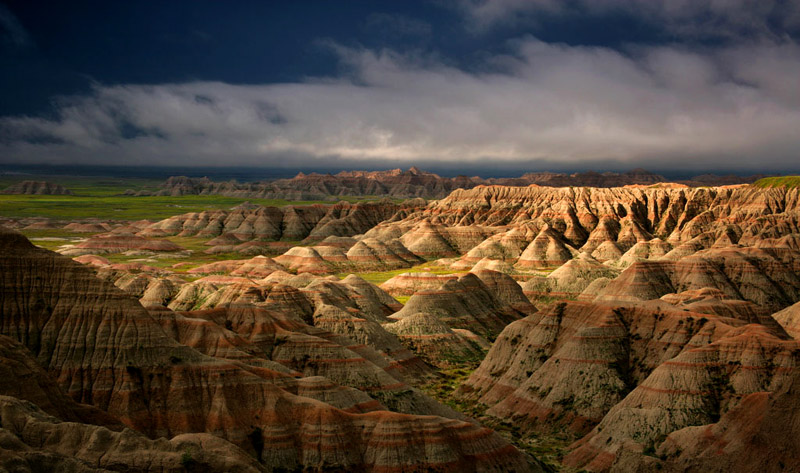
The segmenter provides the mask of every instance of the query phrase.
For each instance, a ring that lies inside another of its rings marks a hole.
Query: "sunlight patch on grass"
[[[119,253],[101,255],[113,263],[121,263],[140,262],[144,264],[158,268],[168,269],[180,275],[190,270],[206,264],[222,261],[247,259],[240,254],[232,253],[225,253],[210,255],[202,253],[195,253],[185,257],[168,254],[151,256],[137,255],[130,256]],[[179,263],[188,263],[177,268],[172,267]]]
[[[450,268],[436,265],[431,262],[427,262],[422,264],[408,268],[399,269],[387,271],[365,272],[349,272],[335,274],[339,279],[343,279],[349,275],[354,274],[371,283],[379,285],[394,277],[404,273],[415,272],[422,272],[439,275],[454,274],[463,274],[467,272],[460,270],[454,270]]]
[[[760,179],[753,184],[754,186],[762,188],[773,188],[777,187],[796,188],[800,187],[800,176],[782,176],[780,177],[769,177]]]
[[[64,220],[93,219],[106,220],[140,220],[144,219],[156,221],[176,215],[192,212],[201,212],[206,210],[229,209],[247,201],[251,203],[266,206],[307,205],[332,203],[321,201],[294,201],[271,199],[251,199],[217,196],[212,195],[208,196],[191,195],[174,197],[170,196],[150,196],[144,197],[122,196],[59,196],[37,195],[0,195],[0,216],[16,218],[33,217],[43,217]]]

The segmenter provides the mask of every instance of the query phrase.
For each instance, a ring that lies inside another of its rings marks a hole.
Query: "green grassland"
[[[753,185],[757,187],[764,188],[786,187],[787,188],[796,188],[800,187],[800,176],[784,176],[780,177],[771,177],[763,178],[755,182]]]
[[[64,221],[94,220],[111,222],[116,221],[124,222],[146,219],[155,221],[184,213],[218,209],[228,209],[244,202],[267,206],[330,204],[334,201],[294,201],[279,199],[253,199],[212,195],[158,196],[137,196],[124,195],[125,191],[153,191],[163,182],[158,180],[111,178],[69,178],[38,176],[33,179],[58,183],[72,191],[74,195],[0,195],[0,217],[17,218],[41,217]],[[205,244],[209,238],[183,237],[172,236],[169,240],[192,252],[188,257],[173,254],[149,257],[108,254],[102,255],[113,262],[146,261],[148,265],[166,268],[180,262],[191,262],[175,271],[180,272],[211,262],[233,259],[244,259],[249,257],[234,253],[210,255],[204,253],[209,247]],[[76,233],[61,229],[23,230],[22,232],[38,246],[51,250],[91,237],[91,233]],[[437,274],[448,274],[454,271],[426,263],[413,268],[391,271],[358,273],[367,280],[379,284],[398,274],[410,271],[427,271]],[[0,180],[0,190],[31,176],[2,176]],[[341,197],[349,202],[370,201],[379,199],[374,197]],[[350,272],[338,275],[344,279]],[[299,246],[301,242],[289,242]]]
[[[4,176],[0,178],[0,190],[26,179],[46,180],[60,184],[72,191],[74,195],[0,195],[0,217],[18,218],[33,217],[43,217],[61,220],[95,219],[128,221],[145,219],[158,220],[183,213],[219,209],[227,209],[246,202],[266,206],[329,204],[336,203],[330,200],[296,201],[281,199],[258,199],[212,195],[160,196],[137,196],[123,195],[127,190],[140,191],[155,191],[163,181],[155,180],[124,178],[70,178],[39,176],[12,177]],[[358,197],[348,196],[336,199],[351,202],[378,200],[380,197]]]
[[[293,201],[273,199],[248,199],[211,195],[207,196],[193,195],[175,197],[169,196],[149,196],[139,197],[116,195],[78,195],[68,196],[24,195],[0,195],[0,216],[13,218],[32,217],[43,217],[62,220],[88,219],[133,221],[142,219],[157,220],[184,213],[218,209],[228,209],[247,201],[256,204],[267,206],[306,205],[332,202],[314,201]]]

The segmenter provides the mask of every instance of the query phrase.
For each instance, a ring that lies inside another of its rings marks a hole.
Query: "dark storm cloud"
[[[461,0],[455,4],[477,29],[482,30],[514,23],[536,23],[544,18],[562,16],[603,16],[623,14],[638,18],[656,28],[662,28],[672,34],[674,40],[703,39],[750,41],[756,38],[775,40],[782,40],[788,34],[800,33],[800,2],[784,0],[561,0]]]
[[[280,84],[239,85],[210,81],[148,85],[96,85],[90,94],[61,101],[54,117],[18,116],[0,118],[0,159],[9,162],[48,162],[64,164],[227,165],[373,166],[436,163],[442,166],[525,166],[531,163],[558,163],[559,167],[602,166],[611,162],[652,168],[778,170],[795,166],[800,148],[800,93],[796,84],[800,73],[800,48],[788,34],[778,34],[770,15],[758,9],[751,17],[727,9],[721,22],[729,32],[734,24],[762,32],[722,44],[698,45],[691,41],[632,45],[621,48],[546,43],[528,35],[508,41],[500,52],[482,54],[479,67],[463,68],[434,51],[399,52],[393,48],[369,49],[326,42],[338,59],[341,75]],[[620,2],[568,2],[583,9],[631,8],[635,4],[663,16],[666,25],[685,17],[696,8],[687,2]],[[504,1],[466,5],[464,12],[485,25],[505,21],[520,8],[530,9],[531,2]],[[425,26],[394,20],[407,34],[425,35]],[[535,8],[559,12],[564,3],[538,1]],[[794,19],[789,8],[780,28],[789,28]],[[707,9],[734,3],[710,2]],[[701,13],[695,24],[706,21]]]

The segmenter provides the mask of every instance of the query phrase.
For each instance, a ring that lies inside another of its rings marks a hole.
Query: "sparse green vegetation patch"
[[[444,370],[439,370],[440,377],[422,386],[421,389],[432,397],[458,411],[475,418],[485,415],[486,406],[478,402],[462,401],[457,399],[452,395],[455,391],[472,373],[476,369],[480,361],[465,363],[461,366],[455,368]]]
[[[571,472],[576,471],[560,464],[560,460],[567,452],[568,446],[575,440],[574,435],[567,432],[558,432],[546,434],[533,432],[522,432],[520,428],[512,422],[502,421],[486,414],[487,406],[477,401],[456,399],[454,393],[469,377],[479,365],[480,360],[463,363],[460,367],[437,371],[441,376],[420,387],[422,390],[432,397],[458,411],[480,421],[484,425],[496,431],[518,448],[533,455],[553,471]]]
[[[757,187],[764,188],[786,187],[787,188],[796,188],[800,187],[800,176],[780,176],[776,177],[771,177],[763,178],[755,182],[753,185]]]
[[[64,245],[76,243],[92,235],[87,233],[77,233],[62,229],[40,229],[36,230],[20,230],[34,245],[53,251]]]
[[[133,255],[127,255],[120,253],[97,253],[113,263],[141,262],[153,267],[168,268],[177,273],[184,273],[191,269],[213,262],[229,260],[247,259],[252,257],[235,253],[207,254],[203,252],[211,247],[204,244],[211,238],[189,237],[181,237],[173,236],[164,239],[171,241],[192,252],[190,256],[183,256],[171,253],[163,254],[156,253],[151,256]],[[61,229],[42,229],[38,230],[21,230],[21,232],[37,246],[53,251],[57,250],[64,245],[75,244],[95,234],[88,233],[76,233]],[[187,263],[177,268],[171,267],[178,263]]]
[[[379,285],[388,280],[403,273],[414,272],[422,272],[439,275],[465,273],[465,271],[454,270],[450,268],[436,265],[432,262],[428,262],[408,268],[387,271],[365,272],[352,272],[340,273],[335,276],[343,279],[351,274],[355,274],[365,280],[374,284]]]

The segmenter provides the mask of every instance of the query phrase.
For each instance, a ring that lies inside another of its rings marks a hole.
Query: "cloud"
[[[800,47],[791,43],[735,46],[698,52],[675,47],[640,47],[625,54],[608,48],[546,44],[531,37],[514,41],[512,54],[490,57],[492,73],[470,73],[431,58],[408,56],[389,50],[335,49],[350,72],[349,76],[275,85],[234,85],[217,82],[198,82],[177,84],[96,86],[90,95],[61,99],[55,119],[21,116],[0,118],[0,160],[18,163],[62,163],[146,165],[281,165],[335,167],[338,162],[351,166],[402,165],[424,162],[451,166],[488,167],[547,162],[570,167],[612,162],[655,168],[696,169],[717,168],[765,170],[795,167],[800,146],[800,98],[794,81],[800,70]]]
[[[569,1],[553,0],[460,0],[454,4],[466,17],[475,31],[482,31],[511,24],[536,24],[549,17],[569,16],[596,17],[606,15],[628,15],[667,33],[675,40],[751,41],[755,38],[760,39],[781,40],[787,35],[800,33],[800,2],[780,0],[573,0]]]

